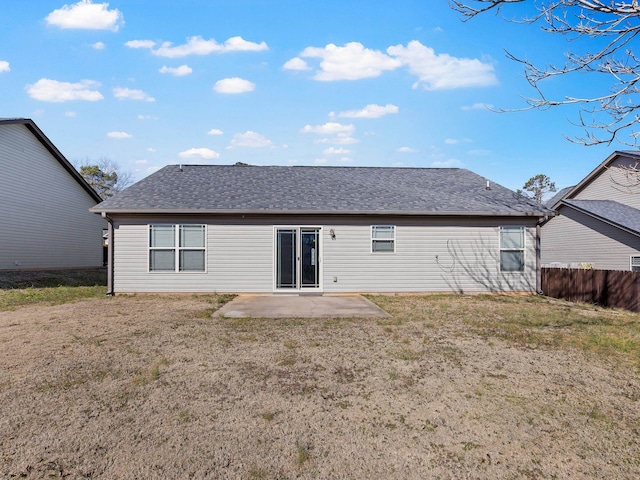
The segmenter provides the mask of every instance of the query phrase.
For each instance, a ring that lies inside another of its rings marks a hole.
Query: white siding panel
[[[640,255],[640,238],[567,207],[562,207],[560,211],[561,215],[550,220],[542,229],[541,239],[542,265],[548,265],[555,262],[565,264],[592,264],[595,269],[630,270],[630,255]]]
[[[499,273],[499,225],[524,225],[515,219],[473,221],[461,219],[415,220],[384,218],[361,218],[320,217],[236,218],[213,217],[188,219],[175,217],[151,218],[118,217],[115,230],[115,292],[273,292],[274,226],[314,226],[322,228],[323,241],[322,264],[324,291],[328,293],[349,292],[448,292],[535,291],[535,219],[528,220],[526,240],[526,269],[524,273]],[[207,223],[207,273],[149,273],[147,265],[148,223]],[[371,229],[372,225],[396,225],[396,253],[371,253]],[[336,234],[334,240],[329,233],[332,228]]]
[[[0,270],[13,269],[79,267],[102,266],[102,229],[107,226],[100,216],[87,211],[97,203],[91,197],[33,135],[24,125],[3,125],[0,129],[0,225]]]

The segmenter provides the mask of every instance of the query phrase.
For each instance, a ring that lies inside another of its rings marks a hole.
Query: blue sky
[[[578,110],[570,107],[555,110],[496,113],[485,107],[514,108],[525,106],[521,96],[534,95],[523,76],[521,66],[505,58],[504,49],[533,61],[561,63],[563,53],[571,47],[563,38],[551,37],[535,27],[511,24],[492,14],[464,23],[444,0],[357,2],[353,1],[143,0],[79,1],[35,0],[27,2],[4,2],[0,19],[0,117],[31,117],[69,160],[75,163],[109,158],[139,179],[170,163],[283,165],[464,167],[512,189],[520,188],[533,174],[547,173],[559,188],[576,183],[620,145],[586,147],[568,142],[562,135],[576,136],[582,132],[568,122],[577,119]],[[587,77],[579,88],[586,94],[603,87]],[[562,94],[562,81],[549,87]]]

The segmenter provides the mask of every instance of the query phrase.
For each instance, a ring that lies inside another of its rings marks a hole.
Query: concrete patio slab
[[[337,296],[327,295],[240,295],[214,313],[214,316],[229,318],[319,318],[330,317],[387,318],[391,316],[370,301],[360,295],[341,295]]]

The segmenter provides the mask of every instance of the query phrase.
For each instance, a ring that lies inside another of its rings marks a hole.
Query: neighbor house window
[[[640,271],[640,256],[632,256],[631,258],[630,256],[631,271]]]
[[[158,272],[205,272],[205,225],[149,225],[149,271]]]
[[[524,227],[500,227],[500,270],[504,272],[524,272],[525,248],[525,244]]]
[[[371,235],[371,248],[372,252],[384,252],[395,253],[395,226],[372,226]]]

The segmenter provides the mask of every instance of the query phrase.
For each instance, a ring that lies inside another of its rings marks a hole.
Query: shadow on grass
[[[107,280],[107,273],[106,268],[102,267],[98,268],[73,269],[53,270],[29,271],[0,271],[0,290],[6,290],[32,288],[47,288],[65,286],[71,287],[90,286],[106,286]]]

